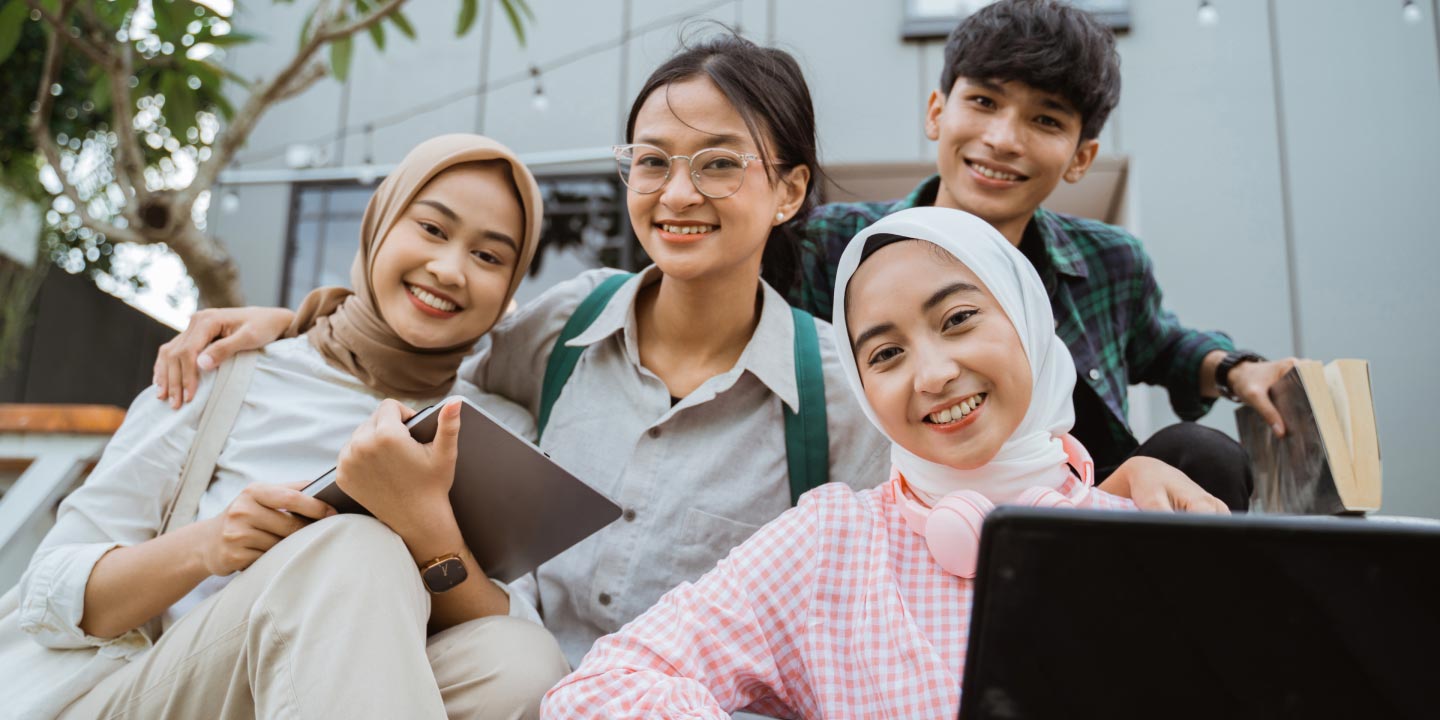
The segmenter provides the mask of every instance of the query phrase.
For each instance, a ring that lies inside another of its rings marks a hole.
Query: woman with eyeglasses
[[[887,462],[887,446],[846,392],[840,361],[823,322],[792,310],[784,299],[798,257],[787,225],[818,202],[818,167],[812,104],[801,70],[790,55],[726,34],[684,50],[654,71],[631,106],[625,144],[614,149],[633,229],[654,264],[631,277],[610,269],[591,271],[555,287],[497,327],[491,348],[462,370],[480,388],[491,388],[536,412],[541,448],[625,508],[622,519],[542,567],[528,590],[573,666],[599,637],[617,630],[680,583],[696,579],[758,528],[790,507],[798,491],[826,481],[877,477]],[[545,383],[561,334],[581,353],[567,381]],[[808,439],[787,423],[787,413],[813,425]],[[587,299],[594,318],[580,328]],[[797,356],[817,372],[797,372]],[[809,455],[812,465],[800,469],[796,455]]]
[[[793,225],[818,203],[818,158],[813,107],[802,71],[789,54],[725,33],[684,48],[650,75],[630,108],[625,144],[614,148],[632,226],[654,264],[632,276],[610,269],[593,270],[554,287],[495,326],[489,347],[462,365],[461,377],[525,406],[536,415],[541,450],[624,507],[623,517],[510,587],[515,606],[529,600],[575,667],[595,641],[640,615],[671,588],[696,579],[809,488],[832,479],[864,489],[884,478],[890,444],[868,421],[850,391],[828,324],[789,307],[783,297],[798,269]],[[196,363],[210,367],[238,349],[274,337],[289,320],[288,310],[211,310],[161,352],[156,382],[182,398]]]

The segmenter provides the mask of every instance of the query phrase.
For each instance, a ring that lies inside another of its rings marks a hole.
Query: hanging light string
[[[525,70],[488,82],[443,95],[425,103],[355,126],[349,126],[317,136],[304,144],[324,145],[366,130],[383,129],[444,108],[454,103],[486,93],[510,87],[530,80],[536,83],[536,98],[543,97],[539,83],[539,74],[557,70],[621,46],[632,39],[730,4],[739,3],[743,0],[716,0],[703,6],[663,17],[603,42],[588,46],[541,64],[533,65]],[[285,155],[286,147],[275,147],[245,156],[246,163],[262,162]],[[542,101],[532,99],[537,108]],[[543,102],[548,105],[548,97]]]
[[[543,112],[548,109],[549,101],[544,92],[541,80],[542,71],[537,67],[532,65],[529,72],[534,80],[534,91],[532,101],[532,105],[536,111]]]
[[[373,149],[374,145],[374,124],[366,124],[364,129],[365,137],[364,152],[361,166],[356,179],[362,184],[367,185],[373,184],[377,178],[379,170],[374,163]]]

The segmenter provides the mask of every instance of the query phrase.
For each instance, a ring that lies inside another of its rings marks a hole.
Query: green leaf
[[[222,81],[219,69],[214,65],[201,61],[186,60],[181,61],[180,65],[187,74],[196,76],[201,81],[201,89],[198,93],[205,96],[220,93]]]
[[[223,93],[218,92],[211,98],[215,108],[227,121],[233,118],[236,110]]]
[[[195,91],[190,89],[187,84],[187,75],[181,71],[168,71],[160,79],[160,90],[165,98],[163,110],[167,125],[174,136],[184,141],[187,129],[196,125]]]
[[[382,22],[376,22],[368,27],[367,29],[373,42],[377,49],[383,51],[385,48],[385,34]]]
[[[111,27],[117,28],[126,22],[136,8],[137,0],[115,0],[110,2],[94,2],[90,3],[93,12]]]
[[[316,13],[319,8],[316,6],[310,10],[302,24],[297,47],[304,47],[308,40],[312,32],[312,27],[315,21]]]
[[[152,5],[152,18],[154,22],[153,34],[162,40],[171,41],[178,40],[178,32],[183,32],[184,24],[176,28],[170,4],[159,0],[155,0]]]
[[[470,29],[473,25],[477,15],[478,7],[478,0],[462,0],[461,6],[461,10],[457,26],[456,35],[458,37],[464,36]]]
[[[225,66],[216,65],[206,60],[205,63],[210,67],[218,71],[227,79],[235,83],[248,90],[253,87],[253,81],[244,77],[237,72]]]
[[[29,10],[24,0],[10,0],[0,11],[0,64],[2,64],[12,55],[18,44],[24,23],[28,22]]]
[[[517,7],[522,8],[528,16],[529,10],[522,0],[499,0],[514,31],[519,42],[522,46],[526,45],[526,38],[524,26]]]
[[[197,36],[196,43],[205,43],[221,47],[233,46],[252,42],[258,38],[253,34],[233,31],[224,35],[214,36],[202,31],[201,35]]]
[[[343,83],[347,79],[353,52],[353,37],[346,37],[335,41],[330,44],[330,66],[335,79]]]
[[[111,87],[108,77],[101,77],[92,84],[90,99],[94,107],[94,111],[97,115],[105,113],[110,109],[111,103]]]
[[[388,17],[405,36],[413,41],[416,37],[416,33],[413,26],[403,12],[397,9],[388,16]]]

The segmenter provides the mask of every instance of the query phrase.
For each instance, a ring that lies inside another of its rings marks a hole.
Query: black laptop
[[[989,516],[983,531],[960,714],[962,720],[989,718],[1440,718],[1440,529],[1429,526],[1347,518],[1233,517],[1001,508]]]

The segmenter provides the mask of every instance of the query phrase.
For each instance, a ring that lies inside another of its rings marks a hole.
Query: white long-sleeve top
[[[114,547],[141,543],[158,535],[168,504],[175,498],[181,471],[213,383],[214,373],[203,375],[194,401],[174,411],[149,388],[136,399],[88,480],[59,506],[56,524],[37,551],[19,585],[19,625],[41,645],[53,649],[100,648],[100,655],[126,659],[149,648],[162,630],[207,597],[221,590],[233,576],[211,577],[170,608],[162,618],[111,640],[88,635],[79,626],[84,610],[84,590],[97,560]],[[247,485],[315,479],[334,466],[338,453],[358,425],[369,417],[383,398],[344,371],[331,367],[303,336],[275,342],[263,349],[234,425],[218,459],[214,479],[201,498],[195,521],[217,516]],[[463,381],[455,388],[521,434],[533,439],[535,426],[528,412],[503,398],[484,395]],[[55,688],[33,688],[35,700],[54,689],[76,696],[105,676],[56,678]],[[511,605],[511,614],[539,622],[539,615],[518,597]],[[430,403],[428,399],[399,399],[415,409]]]

